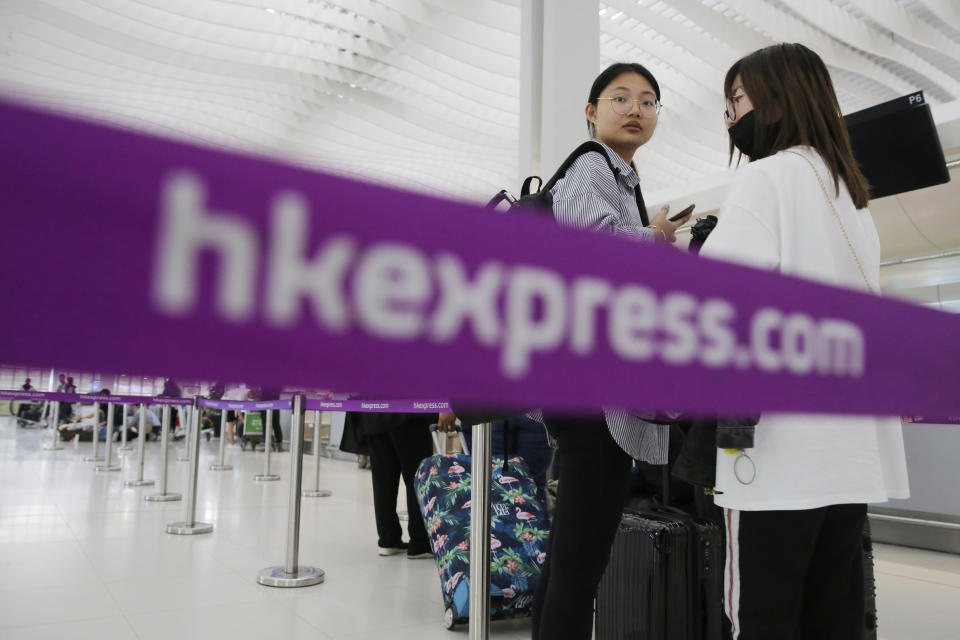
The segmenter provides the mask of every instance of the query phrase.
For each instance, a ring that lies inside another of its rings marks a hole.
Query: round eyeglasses
[[[598,100],[609,100],[614,112],[618,115],[627,115],[633,111],[635,105],[637,105],[640,112],[648,116],[659,114],[662,106],[660,102],[649,98],[633,99],[626,96],[616,96],[607,98],[598,98]]]

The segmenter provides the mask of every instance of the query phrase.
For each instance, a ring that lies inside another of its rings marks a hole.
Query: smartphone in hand
[[[680,212],[673,216],[667,219],[671,222],[676,222],[682,219],[693,212],[695,205],[691,204]]]

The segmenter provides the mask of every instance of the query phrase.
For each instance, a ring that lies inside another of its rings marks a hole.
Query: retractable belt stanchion
[[[98,424],[99,414],[99,403],[95,402],[93,406],[93,427],[92,450],[91,456],[85,457],[83,461],[90,462],[101,462],[105,460],[99,453],[99,428]]]
[[[108,403],[107,418],[107,424],[105,428],[106,442],[106,455],[104,464],[95,466],[95,472],[109,472],[120,471],[121,467],[112,463],[112,456],[113,426],[115,411],[115,405],[112,403]],[[96,440],[99,436],[98,428],[94,434]]]
[[[154,480],[144,480],[145,446],[147,433],[146,422],[146,405],[141,402],[140,409],[138,436],[138,474],[136,480],[128,480],[123,483],[127,487],[150,486],[154,484]]]
[[[270,464],[270,460],[272,444],[272,420],[273,414],[272,410],[266,410],[266,418],[264,422],[264,445],[265,449],[264,464],[264,472],[254,477],[254,481],[276,481],[280,479],[279,475],[271,473]]]
[[[193,406],[193,410],[190,414],[191,418],[191,435],[188,445],[188,454],[190,461],[188,468],[188,487],[184,521],[176,522],[167,525],[166,530],[167,534],[184,535],[192,535],[209,533],[213,531],[213,524],[195,521],[196,513],[197,487],[199,460],[200,431],[199,426],[199,408],[195,397]]]
[[[190,455],[192,438],[193,438],[194,418],[193,414],[196,412],[196,407],[190,406],[180,411],[184,419],[185,442],[184,455],[176,457],[178,462],[189,462],[191,459]],[[199,428],[199,422],[197,422],[197,428]]]
[[[220,433],[219,452],[218,463],[209,465],[209,469],[214,471],[225,470],[232,470],[234,466],[225,463],[225,450],[227,438],[226,433],[226,420],[227,410],[225,409],[221,409],[220,427]]]
[[[182,496],[178,493],[167,492],[167,482],[169,438],[170,416],[171,410],[169,405],[163,405],[162,415],[161,440],[161,462],[160,493],[150,494],[143,498],[147,501],[153,501],[160,502],[180,500]]]
[[[52,438],[49,444],[43,446],[43,450],[54,451],[61,450],[64,448],[59,445],[59,436],[58,419],[60,412],[60,401],[50,403],[51,409],[54,413],[52,423]]]
[[[128,445],[128,429],[127,425],[128,417],[128,405],[124,404],[122,408],[121,446],[116,449],[119,451],[129,451],[134,450],[132,446]]]
[[[313,585],[323,582],[325,574],[322,569],[298,565],[300,514],[300,488],[302,477],[302,457],[304,421],[303,400],[302,395],[295,395],[293,402],[293,416],[292,420],[290,456],[291,461],[286,562],[284,566],[267,567],[258,573],[258,583],[266,586],[283,587],[301,587]]]
[[[319,489],[320,461],[320,451],[319,453],[321,427],[320,423],[321,415],[321,411],[317,410],[315,416],[313,438],[313,456],[314,460],[313,487],[312,489],[303,490],[301,494],[304,497],[327,497],[333,494],[330,490]]]
[[[490,614],[490,512],[491,446],[492,424],[484,423],[475,426],[473,430],[472,451],[470,560],[469,607],[469,625],[468,634],[469,640],[487,640],[489,636]]]

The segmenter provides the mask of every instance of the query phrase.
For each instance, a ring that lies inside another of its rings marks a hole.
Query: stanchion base
[[[104,462],[106,458],[102,457],[86,457],[82,459],[86,462]]]
[[[327,497],[332,495],[332,492],[329,490],[304,490],[300,493],[302,497]]]
[[[135,450],[135,447],[129,446],[120,446],[122,447],[117,447],[116,451],[123,451],[121,452],[131,451]]]
[[[191,459],[188,457],[180,456],[175,459],[179,462],[190,462]]]
[[[209,466],[209,470],[217,471],[232,470],[234,466],[227,464],[222,465],[218,464],[213,464]]]
[[[95,465],[95,472],[114,472],[122,470],[120,466],[112,465],[109,466],[104,465]]]
[[[124,482],[124,486],[128,487],[154,486],[154,481],[152,480],[128,480]]]
[[[65,448],[58,445],[48,445],[43,445],[42,449],[46,451],[57,451],[62,450]]]
[[[296,573],[292,574],[285,573],[285,566],[276,566],[263,569],[258,573],[257,583],[266,586],[288,588],[311,586],[324,582],[325,572],[317,567],[299,566]]]
[[[178,493],[167,493],[163,494],[152,494],[144,496],[144,501],[155,502],[161,502],[174,501],[181,500],[182,495]]]
[[[275,474],[264,475],[263,473],[258,475],[254,476],[254,480],[258,482],[271,481],[276,481],[280,480],[280,476]]]
[[[212,523],[196,522],[191,524],[181,521],[168,524],[166,528],[166,533],[177,535],[193,535],[211,533],[214,527]]]

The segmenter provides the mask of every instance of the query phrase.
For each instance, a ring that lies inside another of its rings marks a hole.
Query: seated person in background
[[[148,439],[152,435],[158,434],[161,427],[161,421],[155,409],[148,406],[145,412],[146,435]],[[141,405],[137,404],[131,406],[126,427],[128,430],[128,437],[135,437],[139,435],[140,413],[140,409]]]

